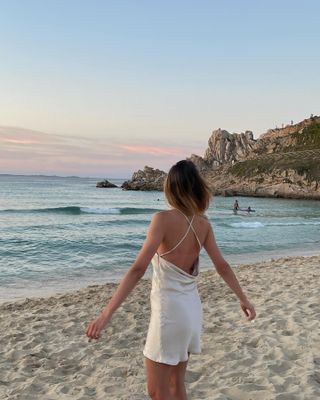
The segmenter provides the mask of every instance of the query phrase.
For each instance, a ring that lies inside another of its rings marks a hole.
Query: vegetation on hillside
[[[291,135],[295,143],[293,146],[283,148],[279,147],[275,153],[271,154],[260,155],[256,158],[238,162],[229,168],[229,172],[236,176],[246,178],[255,178],[263,182],[262,174],[271,174],[276,170],[284,171],[289,169],[294,170],[300,175],[305,174],[309,181],[320,180],[320,123],[316,122],[304,128],[301,132],[292,133]]]
[[[292,134],[293,137],[296,141],[296,148],[299,149],[311,149],[320,148],[320,124],[320,123],[316,123],[316,122],[306,127],[305,127],[301,133],[297,132]]]
[[[258,177],[263,174],[271,174],[275,170],[284,171],[290,169],[295,170],[300,175],[306,174],[306,176],[309,181],[320,180],[320,147],[319,149],[309,150],[304,150],[292,152],[278,153],[270,154],[256,158],[237,163],[230,167],[229,172],[234,175],[240,177],[247,178]]]

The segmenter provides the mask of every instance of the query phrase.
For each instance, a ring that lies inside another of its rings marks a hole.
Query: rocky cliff
[[[270,130],[257,139],[245,156],[233,163],[228,162],[215,169],[206,168],[201,171],[210,184],[216,194],[229,195],[237,195],[315,199],[320,199],[320,117],[313,117],[292,125],[279,129]]]
[[[208,148],[205,153],[204,159],[207,163],[213,167],[218,167],[226,163],[233,163],[245,158],[246,158],[254,146],[256,142],[253,137],[253,133],[251,131],[247,131],[244,133],[236,134],[238,133],[231,134],[225,130],[217,129],[219,130],[214,131],[208,141]]]
[[[312,117],[296,124],[289,125],[283,128],[269,130],[258,139],[254,139],[252,131],[232,134],[220,129],[213,131],[208,141],[208,147],[203,157],[193,154],[189,159],[196,164],[202,175],[206,178],[214,193],[220,195],[235,195],[315,199],[320,199],[320,117]],[[160,190],[165,176],[163,171],[155,170],[146,166],[144,171],[139,171],[133,175],[132,181],[126,184],[126,189],[143,190]],[[154,176],[154,170],[158,172]]]
[[[208,147],[203,158],[193,153],[189,159],[195,163],[200,171],[210,170],[214,170],[226,164],[230,163],[232,164],[247,157],[255,146],[256,142],[251,131],[247,131],[244,133],[236,133],[232,134],[225,130],[219,129],[213,131],[208,141]]]

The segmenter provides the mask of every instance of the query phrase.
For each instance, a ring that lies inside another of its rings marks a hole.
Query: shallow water
[[[67,178],[36,176],[20,176],[0,175],[0,300],[50,293],[62,289],[78,288],[93,283],[118,280],[133,261],[143,242],[152,215],[156,210],[166,209],[163,193],[126,191],[119,189],[103,189],[94,187],[98,179],[88,178]],[[238,197],[241,209],[249,206],[256,211],[248,215],[245,211],[234,216],[232,209],[234,198],[215,197],[207,214],[213,225],[217,241],[226,259],[233,264],[247,263],[284,255],[311,254],[319,252],[320,230],[320,202],[314,201]],[[202,253],[201,258],[202,269],[210,268],[211,263],[206,255]],[[121,184],[122,180],[110,180],[117,184]]]

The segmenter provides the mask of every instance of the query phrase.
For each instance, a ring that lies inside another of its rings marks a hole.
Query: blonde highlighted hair
[[[182,160],[171,167],[164,183],[164,190],[167,201],[172,207],[177,208],[188,215],[199,214],[203,214],[209,206],[212,195],[212,193],[209,187],[205,181],[200,175],[196,167],[192,161]]]

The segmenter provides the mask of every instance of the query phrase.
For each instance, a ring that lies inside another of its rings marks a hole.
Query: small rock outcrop
[[[105,179],[105,180],[98,182],[97,181],[96,187],[99,188],[117,188],[118,186],[112,183]]]
[[[147,166],[145,166],[143,170],[139,170],[133,173],[132,179],[123,183],[121,187],[125,190],[133,190],[154,191],[152,190],[158,191],[162,191],[165,178],[167,174],[163,171]]]

